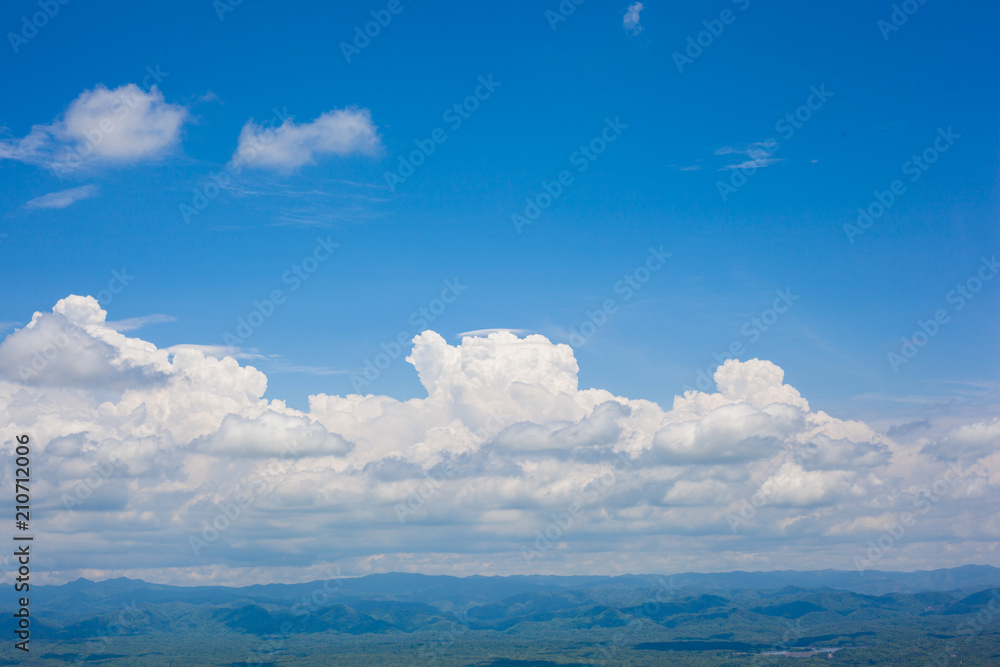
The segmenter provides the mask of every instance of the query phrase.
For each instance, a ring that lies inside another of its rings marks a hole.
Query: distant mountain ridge
[[[368,665],[373,654],[401,665],[424,664],[437,655],[453,665],[562,665],[591,663],[696,665],[715,664],[727,656],[811,647],[848,651],[861,664],[913,664],[915,647],[932,647],[937,656],[962,652],[967,665],[1000,665],[1000,635],[992,621],[1000,615],[1000,569],[988,566],[968,566],[921,572],[850,571],[689,573],[669,575],[574,576],[534,575],[460,577],[403,573],[391,573],[290,584],[268,584],[240,587],[163,585],[123,577],[97,582],[81,579],[59,586],[32,586],[32,640],[39,651],[29,664],[50,667],[80,658],[126,665],[202,664],[211,651],[213,664],[295,664],[295,655],[313,655],[319,664]],[[530,657],[540,650],[579,662],[505,661],[516,656]]]
[[[737,571],[722,573],[693,573],[602,576],[596,575],[523,575],[493,576],[475,575],[467,577],[394,572],[293,584],[272,583],[239,587],[217,586],[181,586],[151,583],[138,579],[118,578],[97,582],[82,578],[61,585],[33,586],[42,599],[52,595],[104,593],[143,590],[162,601],[183,599],[194,604],[228,598],[254,597],[288,599],[311,592],[322,581],[339,581],[336,589],[346,596],[354,595],[369,596],[383,594],[395,597],[436,591],[444,595],[446,591],[463,598],[473,595],[506,597],[517,592],[553,591],[597,587],[656,587],[663,580],[673,587],[712,590],[775,589],[787,587],[828,588],[872,595],[953,591],[973,592],[1000,586],[1000,568],[987,565],[965,565],[961,567],[909,572],[869,570],[860,573],[854,570],[778,571]]]

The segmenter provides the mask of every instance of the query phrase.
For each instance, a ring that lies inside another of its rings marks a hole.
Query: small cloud
[[[725,166],[721,169],[742,169],[764,167],[782,160],[770,157],[780,148],[776,140],[769,139],[764,141],[756,142],[743,146],[731,146],[721,148],[715,151],[716,155],[736,154],[750,158],[741,162]]]
[[[209,91],[197,98],[196,103],[214,103],[223,104],[220,97],[212,91]]]
[[[640,23],[640,12],[644,7],[642,3],[636,2],[628,7],[623,19],[623,26],[631,35],[635,35],[642,31],[642,27]]]
[[[248,121],[241,130],[233,160],[261,168],[288,170],[315,163],[318,158],[326,155],[375,154],[381,149],[381,142],[368,109],[341,109],[326,112],[310,123],[296,124],[288,118],[276,130]]]
[[[180,130],[188,115],[186,107],[166,102],[162,93],[154,86],[145,91],[135,84],[127,84],[111,90],[102,85],[83,92],[72,102],[63,114],[49,125],[35,125],[26,137],[19,139],[0,139],[0,159],[11,159],[62,171],[80,167],[86,160],[99,159],[109,162],[127,162],[159,156],[176,144],[180,137]]]
[[[93,197],[98,193],[98,189],[96,185],[91,184],[47,194],[29,200],[24,206],[29,209],[60,209],[65,208],[76,202]]]
[[[680,168],[680,171],[690,171],[701,170],[702,168],[701,166],[693,165],[689,166],[687,166]]]
[[[153,314],[149,315],[114,321],[106,322],[107,326],[119,332],[130,331],[140,329],[152,324],[176,321],[176,318],[165,314]]]

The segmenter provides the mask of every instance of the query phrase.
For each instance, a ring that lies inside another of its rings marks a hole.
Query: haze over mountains
[[[34,591],[35,649],[28,664],[53,665],[84,657],[107,664],[146,664],[197,663],[195,656],[213,655],[211,664],[354,664],[539,665],[576,664],[739,664],[811,654],[838,664],[911,664],[916,655],[962,651],[965,665],[988,664],[1000,655],[1000,569],[988,566],[915,572],[848,571],[689,573],[671,575],[458,577],[395,573],[294,584],[179,587],[121,578],[98,582],[81,579],[59,586],[38,586]]]

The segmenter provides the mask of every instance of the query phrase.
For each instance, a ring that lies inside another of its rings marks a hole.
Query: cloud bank
[[[397,570],[437,573],[664,572],[691,570],[854,568],[854,559],[887,529],[958,462],[961,474],[878,560],[879,569],[955,565],[954,553],[973,562],[997,562],[996,471],[999,462],[996,420],[964,425],[936,436],[925,428],[914,441],[892,440],[860,422],[841,420],[813,407],[770,361],[728,361],[716,370],[716,392],[687,392],[668,407],[579,385],[577,361],[570,346],[500,330],[453,345],[431,330],[416,335],[408,358],[428,396],[404,401],[380,395],[312,395],[307,413],[264,398],[266,375],[229,357],[214,358],[192,344],[163,349],[115,330],[93,297],[69,296],[0,342],[0,413],[7,456],[12,454],[15,433],[32,436],[37,538],[47,545],[38,562],[48,581],[125,575],[178,583],[306,580],[334,561],[350,574]],[[7,466],[4,482],[13,489],[12,467]],[[934,449],[947,444],[948,459]]]

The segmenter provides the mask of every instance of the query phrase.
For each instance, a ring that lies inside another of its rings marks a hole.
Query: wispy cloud
[[[314,227],[326,228],[331,227],[340,222],[348,222],[340,216],[329,212],[315,211],[289,211],[275,216],[269,224],[269,226],[283,227],[299,227],[303,228]]]
[[[269,357],[252,351],[244,351],[221,345],[215,345],[195,344],[191,344],[178,344],[163,348],[169,353],[174,354],[184,351],[197,351],[208,357],[219,359],[230,357],[241,360],[250,360],[254,361],[265,360]]]
[[[722,169],[742,169],[764,167],[782,160],[772,157],[778,147],[778,143],[773,138],[743,146],[730,146],[721,148],[715,151],[715,155],[742,155],[748,159],[722,167]]]
[[[183,351],[194,350],[202,353],[207,357],[218,359],[229,357],[242,361],[248,361],[272,373],[292,373],[322,376],[329,376],[349,373],[349,370],[342,370],[321,366],[295,364],[287,362],[280,354],[262,354],[254,350],[245,350],[219,345],[187,344],[178,344],[163,349],[173,354]]]
[[[635,35],[642,31],[642,27],[640,21],[640,12],[644,7],[642,3],[636,2],[628,7],[623,19],[623,26],[630,34]]]
[[[922,395],[896,395],[880,392],[867,392],[852,396],[851,395],[850,400],[857,401],[882,401],[923,405],[937,405],[946,404],[954,399],[953,397],[941,395],[942,396]]]
[[[61,209],[69,206],[76,202],[93,197],[98,193],[98,186],[90,184],[51,193],[37,197],[26,202],[25,207],[29,209]]]
[[[110,321],[106,323],[108,327],[120,332],[137,330],[153,324],[176,321],[175,317],[165,314],[153,314],[142,316],[115,321]]]

